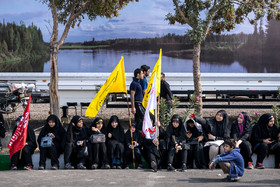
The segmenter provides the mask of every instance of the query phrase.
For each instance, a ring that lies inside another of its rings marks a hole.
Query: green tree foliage
[[[19,26],[14,23],[0,24],[0,41],[2,48],[1,46],[0,55],[0,62],[3,61],[9,61],[14,59],[12,58],[18,59],[22,59],[35,58],[48,57],[48,52],[47,47],[43,40],[41,31],[37,27],[32,24],[31,26],[26,27],[24,23],[22,21],[20,26]]]
[[[205,40],[207,35],[214,33],[220,34],[225,31],[229,31],[235,28],[236,24],[244,23],[245,19],[249,19],[250,23],[253,24],[258,20],[266,15],[268,20],[275,19],[280,19],[280,12],[279,10],[280,0],[270,0],[272,1],[264,0],[173,0],[174,6],[175,6],[174,13],[167,14],[166,18],[171,25],[177,23],[186,25],[187,34],[194,46],[193,57],[194,92],[196,96],[199,96],[199,103],[196,111],[200,114],[202,114],[202,94],[200,70],[199,64],[200,60],[201,43]],[[247,16],[252,13],[254,16],[253,20]]]

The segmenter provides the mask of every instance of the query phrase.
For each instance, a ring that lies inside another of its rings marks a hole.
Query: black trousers
[[[150,165],[153,160],[159,167],[161,160],[160,153],[156,146],[152,144],[153,145],[144,145],[144,155],[143,155],[146,161],[147,161]]]
[[[132,149],[128,148],[125,151],[125,158],[124,160],[125,162],[126,167],[128,164],[133,162],[133,154]],[[137,164],[142,164],[141,157],[141,153],[139,149],[140,148],[134,148],[134,154],[135,162],[139,163]]]
[[[46,163],[46,159],[49,158],[51,159],[51,164],[52,166],[56,166],[59,167],[59,151],[57,146],[55,145],[50,146],[52,147],[40,147],[40,157],[39,166],[44,166],[45,168]]]
[[[94,164],[103,165],[101,164],[106,164],[110,163],[108,161],[107,154],[107,150],[105,142],[101,143],[90,143],[89,146],[89,161],[91,165]]]
[[[257,156],[257,163],[263,163],[264,158],[265,160],[266,155],[270,154],[268,153],[275,154],[275,159],[277,164],[278,163],[279,165],[280,159],[280,146],[278,146],[273,150],[271,150],[271,146],[273,145],[269,145],[265,143],[259,143],[255,145],[254,150],[256,152]]]
[[[180,154],[181,158],[181,164],[186,163],[187,159],[187,150],[183,149],[184,150],[179,150],[176,154],[176,150],[175,147],[170,147],[172,148],[169,148],[168,152],[168,156],[167,160],[168,164],[173,164],[174,159],[175,155],[176,155],[176,156]]]
[[[65,144],[64,159],[65,165],[66,163],[70,163],[74,166],[78,165],[77,164],[81,163],[85,164],[86,157],[81,157],[81,158],[77,156],[80,151],[81,151],[82,147],[78,146],[74,146],[72,142],[66,142]]]
[[[21,151],[16,152],[12,157],[11,159],[11,163],[12,165],[16,165],[18,167],[29,165],[32,165],[33,168],[32,157],[32,153],[31,148],[27,145],[22,149],[22,153],[21,160],[19,160],[20,152]]]
[[[248,162],[252,162],[252,157],[251,159],[252,151],[252,147],[250,142],[245,140],[243,140],[241,144],[239,146],[241,155],[243,156],[245,164],[245,168],[246,167],[248,166]]]
[[[145,111],[144,107],[143,107],[141,102],[135,102],[136,113],[135,114],[135,120],[136,128],[138,131],[142,131],[142,126],[145,113]]]
[[[108,155],[111,165],[112,163],[113,157],[115,157],[123,163],[123,159],[124,147],[122,143],[115,140],[109,140],[108,143]]]
[[[190,150],[187,150],[187,165],[191,170],[193,167],[193,160],[195,160],[195,164],[198,169],[207,168],[207,163],[206,161],[202,143],[198,143],[200,144],[190,145]]]

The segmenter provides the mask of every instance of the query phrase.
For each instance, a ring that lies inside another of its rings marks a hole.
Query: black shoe
[[[176,169],[170,164],[167,165],[167,170],[170,171],[176,171]]]
[[[157,172],[157,165],[155,161],[152,161],[151,163],[151,167],[154,172]]]
[[[183,162],[181,169],[182,172],[184,172],[187,168],[186,164],[184,163]]]
[[[119,165],[117,165],[116,169],[121,169],[123,168]]]
[[[42,166],[39,166],[38,170],[44,170],[45,168],[45,167],[41,165]]]
[[[58,166],[57,165],[53,165],[51,168],[51,170],[58,170]]]

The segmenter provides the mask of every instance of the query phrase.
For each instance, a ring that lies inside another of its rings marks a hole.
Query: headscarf
[[[214,118],[209,119],[211,131],[209,132],[213,135],[217,137],[223,137],[223,139],[229,138],[230,136],[230,129],[228,116],[225,110],[219,110],[216,114]],[[219,122],[216,119],[216,115],[219,113],[221,113],[223,117],[223,120]],[[208,135],[208,132],[207,133]]]
[[[98,132],[92,131],[92,127],[95,127],[96,129],[97,124],[101,122],[103,123],[103,125],[100,131],[102,134],[105,134],[106,130],[104,123],[104,120],[100,117],[96,117],[92,123],[91,124],[89,130],[89,135],[96,134],[100,134]]]
[[[121,125],[119,119],[116,115],[112,115],[110,119],[107,126],[107,134],[110,133],[112,134],[112,137],[109,139],[113,139],[123,143],[124,141],[124,130]],[[116,128],[113,128],[111,124],[113,123],[111,122],[117,122],[118,124]]]
[[[67,141],[70,142],[85,140],[87,139],[87,130],[85,126],[84,127],[84,124],[82,128],[77,126],[78,122],[83,119],[80,116],[76,115],[77,116],[73,116],[73,118],[72,118],[67,131]],[[74,123],[74,127],[73,125]]]
[[[178,143],[186,139],[185,130],[184,126],[183,125],[182,119],[178,114],[174,114],[171,119],[169,124],[166,130],[167,140],[167,144],[168,146],[171,142],[171,145],[175,144],[175,143],[172,137],[174,135],[176,138],[177,143]],[[174,128],[172,122],[174,122],[175,121],[179,123],[179,126],[176,128]]]
[[[269,121],[273,118],[274,118],[272,114],[268,113],[266,113],[262,115],[259,119],[257,123],[265,130],[267,130],[269,138],[270,137],[272,136],[273,126],[271,127],[268,126]]]

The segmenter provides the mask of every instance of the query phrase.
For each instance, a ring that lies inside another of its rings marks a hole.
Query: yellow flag
[[[98,92],[97,94],[91,102],[87,109],[85,113],[85,116],[90,117],[95,117],[103,103],[108,93],[127,93],[126,83],[125,74],[124,63],[123,56],[113,71],[106,81],[105,83]]]
[[[160,49],[159,59],[158,60],[155,66],[154,67],[150,78],[149,81],[145,94],[143,98],[142,104],[144,108],[146,108],[148,101],[150,93],[150,92],[154,78],[155,74],[156,71],[157,80],[156,78],[157,90],[157,97],[160,93],[161,77],[161,63],[162,49]]]

